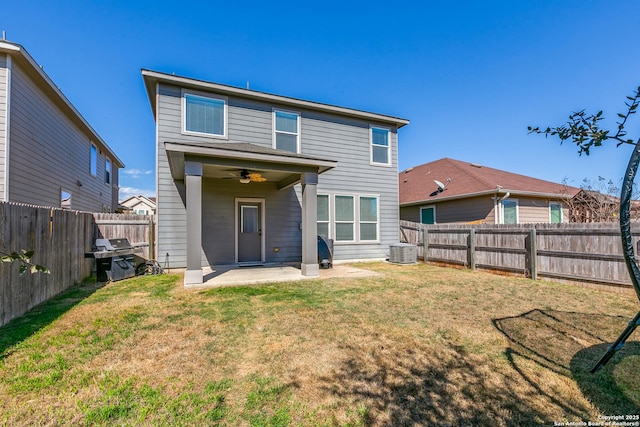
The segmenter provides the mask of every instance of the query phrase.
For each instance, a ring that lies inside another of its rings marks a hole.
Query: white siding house
[[[0,39],[0,201],[6,201],[95,212],[114,212],[118,205],[118,169],[125,166],[22,46]]]
[[[385,259],[390,244],[397,243],[399,230],[397,165],[398,129],[409,123],[405,119],[286,97],[151,71],[142,70],[143,76],[156,124],[158,255],[169,267],[186,268],[185,285],[202,282],[202,266],[278,263],[299,263],[304,275],[318,275],[317,234],[334,240],[334,260]]]

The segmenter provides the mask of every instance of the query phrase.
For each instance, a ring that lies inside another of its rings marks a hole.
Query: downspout
[[[504,192],[502,186],[496,185],[496,195],[492,198],[494,202],[494,224],[500,224],[504,223],[501,221],[503,212],[502,211],[502,201],[511,196],[509,191]],[[502,198],[499,194],[503,194]]]
[[[11,93],[12,57],[8,53],[6,56],[6,91],[5,124],[5,134],[4,177],[4,189],[3,200],[7,202],[9,201],[9,180],[10,158],[10,128],[11,106]]]

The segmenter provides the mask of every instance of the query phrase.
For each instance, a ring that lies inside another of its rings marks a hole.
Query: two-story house
[[[142,73],[156,123],[157,225],[157,256],[172,268],[186,268],[185,285],[203,283],[203,266],[299,263],[303,275],[318,276],[317,235],[324,235],[334,241],[334,260],[385,259],[390,244],[398,242],[399,227],[397,165],[398,129],[409,123],[405,119],[266,93],[152,71],[143,69]]]
[[[120,202],[120,207],[136,214],[141,215],[154,215],[156,210],[156,202],[155,197],[147,197],[143,195],[134,195]]]
[[[65,96],[57,86],[22,46],[0,39],[0,201],[6,201],[95,212],[115,212],[118,206],[118,170],[125,166]]]

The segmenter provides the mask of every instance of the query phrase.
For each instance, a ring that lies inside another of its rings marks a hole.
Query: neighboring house
[[[303,276],[318,276],[317,235],[322,234],[334,240],[334,260],[385,259],[389,245],[399,241],[397,162],[397,131],[409,121],[385,115],[307,101],[147,70],[142,72],[156,124],[157,166],[157,252],[162,261],[172,267],[186,268],[185,284],[202,283],[202,266],[249,265],[268,263],[300,263]]]
[[[125,166],[22,46],[0,39],[0,200],[43,206],[97,212],[114,212],[118,205],[118,169]]]
[[[127,210],[139,215],[154,215],[156,210],[156,197],[146,197],[142,195],[135,195],[137,196],[132,196],[121,202],[119,204]]]
[[[502,224],[538,223],[554,223],[569,222],[569,215],[566,201],[576,194],[580,189],[560,184],[448,158],[442,159],[407,169],[399,173],[400,199],[400,219],[428,224],[439,223],[479,223]]]

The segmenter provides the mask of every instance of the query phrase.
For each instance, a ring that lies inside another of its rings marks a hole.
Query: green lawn
[[[503,426],[549,425],[567,421],[598,421],[601,415],[640,415],[640,334],[636,336],[595,376],[587,372],[640,308],[635,296],[548,282],[421,265],[403,266],[375,263],[362,266],[383,273],[384,277],[319,280],[185,292],[179,276],[153,276],[130,279],[102,286],[85,282],[0,329],[0,425],[186,425],[317,426],[480,425]]]

